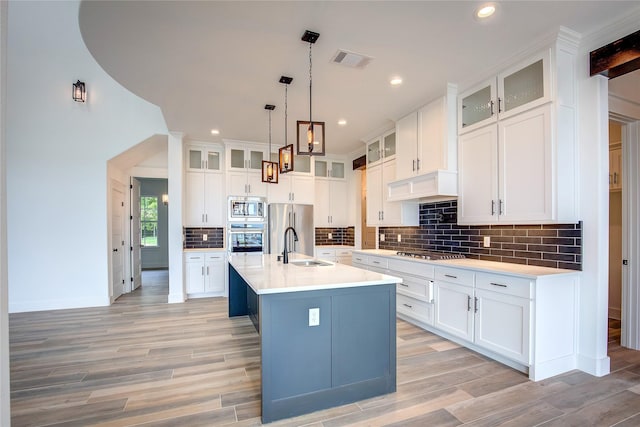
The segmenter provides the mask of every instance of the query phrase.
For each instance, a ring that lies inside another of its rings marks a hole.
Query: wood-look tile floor
[[[167,285],[144,283],[142,288],[122,297],[110,307],[10,314],[11,390],[12,426],[214,426],[219,425],[260,426],[260,360],[257,334],[247,317],[228,319],[226,299],[199,299],[180,304],[166,304]],[[640,426],[640,353],[611,344],[612,374],[598,379],[578,370],[534,384],[522,374],[405,322],[398,320],[398,389],[395,393],[274,423],[275,426],[539,426]]]

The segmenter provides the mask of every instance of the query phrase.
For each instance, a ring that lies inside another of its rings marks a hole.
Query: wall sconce
[[[278,163],[269,161],[262,160],[262,177],[261,181],[267,183],[278,184]],[[268,151],[270,157],[271,154],[271,112],[275,109],[275,105],[266,104],[264,108],[269,111],[269,147]]]
[[[163,204],[166,206],[168,205],[168,194],[162,194],[161,199]]]
[[[72,93],[72,99],[77,102],[82,102],[83,104],[86,100],[86,88],[85,83],[78,80],[77,82],[73,84]]]
[[[279,81],[285,85],[285,115],[284,129],[285,135],[284,142],[284,146],[279,149],[279,165],[281,174],[291,172],[294,170],[294,163],[293,144],[288,144],[288,127],[287,129],[288,117],[287,113],[288,107],[287,97],[288,91],[288,86],[292,81],[292,77],[282,76]]]

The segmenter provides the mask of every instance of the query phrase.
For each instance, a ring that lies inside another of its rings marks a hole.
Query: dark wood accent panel
[[[640,69],[640,30],[600,48],[590,52],[590,76],[599,74],[613,78],[617,77],[635,70]]]

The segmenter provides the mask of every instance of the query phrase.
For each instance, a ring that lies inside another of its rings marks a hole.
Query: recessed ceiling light
[[[496,4],[494,3],[488,3],[480,6],[476,11],[476,17],[482,19],[487,18],[491,16],[495,13],[496,9]]]
[[[217,129],[211,129],[211,134],[214,135],[219,135],[220,133],[221,132]]]
[[[345,119],[341,119],[339,120],[338,121],[338,125],[343,126],[347,124],[347,121]]]
[[[394,86],[396,86],[402,84],[402,78],[400,77],[394,77],[390,80],[390,84]]]

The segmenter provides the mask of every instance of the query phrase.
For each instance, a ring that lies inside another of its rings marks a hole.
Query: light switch
[[[332,232],[328,233],[328,239],[331,240],[332,240],[332,233],[330,233]]]
[[[401,236],[399,233],[397,236],[397,242],[401,242]]]
[[[486,247],[490,247],[490,236],[484,236],[483,241],[483,246]]]
[[[309,326],[319,326],[320,321],[319,316],[319,308],[310,308],[309,311]]]
[[[385,240],[385,234],[380,234],[380,238],[379,236],[381,242],[384,242]]]
[[[208,240],[208,236],[207,234],[203,234],[202,237],[203,241],[207,241]]]

